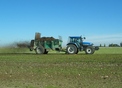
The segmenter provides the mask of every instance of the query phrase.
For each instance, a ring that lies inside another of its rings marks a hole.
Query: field
[[[122,48],[118,47],[119,48],[100,48],[100,50],[95,52],[95,54],[91,55],[87,55],[83,53],[79,53],[78,55],[69,55],[64,53],[52,52],[46,55],[37,55],[33,52],[31,52],[27,49],[9,48],[0,48],[0,88],[121,88],[122,86]]]

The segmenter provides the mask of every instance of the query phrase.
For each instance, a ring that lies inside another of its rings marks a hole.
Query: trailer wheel
[[[93,47],[92,46],[88,46],[87,48],[86,46],[85,53],[88,54],[93,54],[95,51]]]
[[[35,51],[36,53],[37,54],[44,54],[45,49],[44,48],[41,44],[38,48],[37,46]]]
[[[48,52],[45,48],[44,54],[48,54]]]
[[[66,52],[69,54],[77,54],[78,52],[77,47],[74,45],[68,45],[66,49]]]

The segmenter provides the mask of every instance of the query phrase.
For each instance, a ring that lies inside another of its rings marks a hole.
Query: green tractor
[[[93,43],[87,42],[83,42],[83,38],[84,40],[85,38],[86,37],[82,38],[82,36],[70,36],[68,42],[66,50],[66,53],[71,54],[76,54],[80,51],[85,51],[86,54],[92,54],[96,51],[94,50],[99,50],[99,47],[97,46],[93,46]]]

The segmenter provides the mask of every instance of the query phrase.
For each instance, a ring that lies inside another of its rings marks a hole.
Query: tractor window
[[[69,37],[68,43],[81,43],[82,41],[80,37]]]
[[[80,42],[81,42],[81,41],[80,37],[77,41]]]

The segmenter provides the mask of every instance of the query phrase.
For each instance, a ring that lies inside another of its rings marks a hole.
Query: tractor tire
[[[88,46],[87,48],[86,46],[85,53],[88,54],[92,54],[96,51],[95,50],[92,46]]]
[[[35,50],[36,54],[44,54],[45,50],[43,46],[41,45],[37,47],[36,48]]]
[[[76,46],[74,45],[68,45],[66,49],[66,52],[69,54],[77,54],[78,52],[78,50]]]

